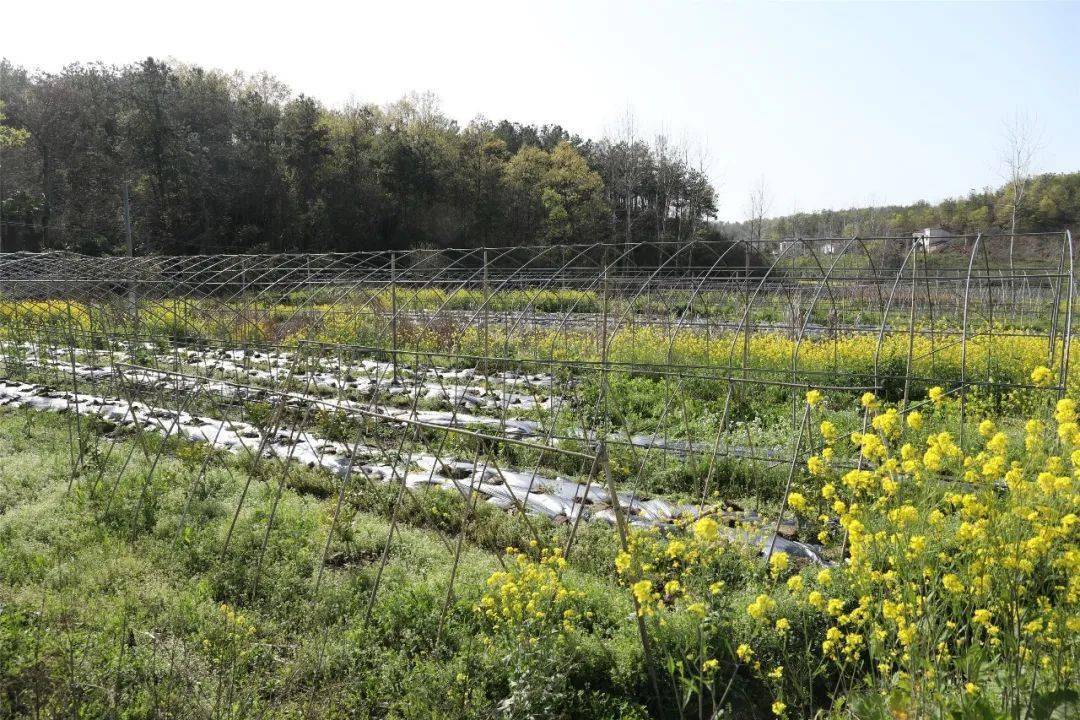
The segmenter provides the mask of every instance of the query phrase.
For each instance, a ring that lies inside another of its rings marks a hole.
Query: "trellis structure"
[[[994,344],[1040,336],[1062,387],[1067,373],[1073,283],[1071,238],[1067,232],[1019,237],[1020,257],[1008,257],[1008,235],[953,237],[950,249],[935,253],[907,238],[798,239],[779,242],[605,245],[307,255],[97,258],[55,253],[7,255],[0,262],[4,315],[33,334],[41,327],[87,346],[144,340],[170,346],[190,342],[254,348],[298,348],[309,342],[395,359],[420,351],[457,364],[479,363],[654,373],[660,364],[668,374],[722,379],[732,384],[783,383],[796,395],[806,385],[911,392],[912,382],[1011,383],[995,376]],[[845,363],[841,349],[854,335],[872,338],[871,362],[856,369]],[[750,351],[755,336],[789,339],[785,357],[762,358]],[[937,369],[939,359],[976,341],[990,345],[988,353]],[[650,348],[628,352],[624,341],[648,330]],[[18,312],[20,301],[34,301],[47,311],[36,316]],[[899,337],[910,347],[899,360],[892,350]],[[691,340],[701,344],[697,355],[679,352]],[[72,325],[64,330],[65,314],[75,309]],[[806,359],[809,345],[824,361]]]
[[[484,501],[518,514],[536,538],[535,522],[562,524],[568,554],[582,522],[603,521],[624,530],[629,524],[676,526],[681,518],[713,512],[727,521],[731,537],[758,544],[766,555],[779,546],[811,562],[828,562],[783,512],[792,475],[815,446],[802,399],[811,387],[837,397],[873,392],[907,410],[919,407],[935,384],[959,398],[958,438],[969,434],[968,402],[1001,403],[1018,390],[1057,398],[1069,388],[1073,301],[1076,291],[1071,234],[1064,232],[1017,237],[984,235],[954,237],[940,250],[909,238],[830,238],[751,243],[661,243],[304,255],[234,255],[174,257],[89,257],[63,253],[0,255],[0,403],[67,412],[72,426],[72,479],[111,502],[136,452],[152,460],[147,489],[166,445],[146,442],[147,432],[179,436],[241,454],[275,480],[273,508],[249,576],[251,594],[257,594],[278,500],[296,466],[322,467],[335,481],[337,501],[313,586],[316,598],[343,504],[352,488],[373,483],[391,488],[390,526],[367,609],[370,616],[405,498],[432,486],[461,494],[468,514]],[[713,495],[737,472],[787,477],[750,510]],[[440,538],[457,565],[468,517],[459,535]],[[245,485],[221,551],[224,557],[250,489]],[[221,456],[207,452],[187,497]],[[1030,380],[1035,364],[1053,368],[1051,382]],[[124,426],[127,433],[88,434],[91,417],[98,429]],[[129,512],[136,518],[145,495],[141,492]],[[454,594],[452,575],[443,613]]]

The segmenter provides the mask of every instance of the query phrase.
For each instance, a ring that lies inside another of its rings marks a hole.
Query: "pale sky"
[[[0,9],[0,55],[21,64],[53,71],[72,61],[134,62],[150,55],[226,70],[269,71],[293,88],[335,107],[351,100],[386,103],[410,91],[435,91],[447,113],[464,123],[476,115],[536,124],[557,123],[584,136],[597,137],[613,129],[629,107],[646,138],[659,129],[695,148],[707,148],[707,167],[719,191],[721,219],[743,219],[750,189],[763,175],[772,193],[772,214],[860,204],[937,200],[1001,182],[1000,155],[1004,119],[1019,110],[1039,117],[1044,145],[1035,162],[1040,171],[1080,171],[1080,3],[1066,4],[759,4],[597,2],[432,2],[385,0],[376,3],[315,1],[53,2],[5,2]]]

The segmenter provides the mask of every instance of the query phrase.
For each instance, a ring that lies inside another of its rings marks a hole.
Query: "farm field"
[[[905,238],[807,240],[779,245],[686,243],[274,256],[90,257],[64,253],[8,254],[0,264],[0,717],[514,717],[677,718],[854,717],[1067,718],[1080,711],[1080,436],[1071,236],[1027,236],[1019,265],[1003,259],[1008,236],[972,236],[946,255],[931,255]]]

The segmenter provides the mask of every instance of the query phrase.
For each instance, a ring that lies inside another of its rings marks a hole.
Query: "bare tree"
[[[657,242],[663,240],[665,233],[671,199],[670,195],[675,167],[672,145],[665,131],[661,128],[655,135],[653,149],[656,166],[656,178],[654,184],[654,201],[656,232]]]
[[[625,215],[625,242],[628,247],[632,239],[632,216],[637,191],[642,170],[639,156],[637,120],[631,108],[627,108],[619,123],[618,132],[618,138],[624,149],[623,160],[621,171],[623,204]]]
[[[1017,109],[1012,118],[1005,121],[1003,134],[1004,144],[1001,160],[1003,169],[1011,195],[1011,213],[1009,255],[1010,271],[1013,267],[1014,248],[1018,211],[1022,204],[1030,178],[1034,159],[1041,148],[1042,136],[1041,127],[1036,116],[1031,116]]]
[[[707,138],[696,140],[694,144],[694,164],[697,171],[697,178],[707,186],[709,185],[708,176],[708,170],[711,163],[711,151]],[[706,212],[704,206],[702,193],[695,191],[693,199],[699,202],[690,204],[690,236],[697,230],[699,218]]]
[[[682,182],[675,203],[675,209],[677,222],[676,229],[676,240],[681,242],[683,238],[684,221],[689,217],[691,201],[686,182]],[[676,148],[676,159],[685,177],[685,170],[690,167],[690,157],[689,140],[684,131]]]
[[[770,209],[772,201],[770,192],[764,176],[760,176],[751,189],[747,208],[748,230],[748,243],[751,250],[758,250],[763,238],[765,218]]]

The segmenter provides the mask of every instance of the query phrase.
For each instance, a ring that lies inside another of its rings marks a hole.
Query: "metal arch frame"
[[[1072,330],[1072,313],[1073,299],[1076,293],[1075,264],[1074,246],[1070,229],[1065,229],[1065,243],[1068,248],[1068,280],[1069,290],[1066,296],[1066,322],[1063,340],[1063,346],[1059,379],[1060,386],[1058,396],[1063,399],[1068,389],[1068,377],[1070,361]]]
[[[798,381],[798,362],[799,354],[805,334],[806,326],[821,295],[823,288],[828,288],[831,302],[835,309],[835,301],[829,281],[837,265],[846,254],[851,244],[858,241],[857,235],[848,241],[834,259],[827,272],[825,271],[816,255],[811,248],[814,259],[823,276],[817,287],[798,330],[798,334],[792,352],[792,379],[793,387]],[[792,399],[792,422],[794,426],[797,421],[798,412],[796,395],[793,388]],[[865,245],[860,242],[860,246],[869,259],[869,255],[866,251]],[[837,342],[837,338],[833,338],[834,347]],[[875,358],[875,368],[877,363]]]
[[[0,257],[1,290],[15,286],[14,295],[0,297],[4,306],[38,295],[55,320],[82,300],[91,313],[89,333],[117,339],[128,306],[107,303],[118,284],[136,284],[135,296],[149,300],[140,310],[148,320],[165,318],[168,302],[205,297],[209,306],[203,313],[213,336],[226,337],[222,330],[248,308],[304,287],[329,288],[326,293],[311,293],[290,304],[286,322],[324,302],[357,318],[374,308],[376,295],[369,293],[359,305],[346,302],[367,287],[400,286],[407,298],[375,332],[405,316],[427,325],[446,319],[455,295],[483,281],[484,297],[456,320],[464,328],[488,316],[498,294],[510,288],[523,288],[523,303],[504,313],[507,338],[514,335],[541,313],[536,306],[541,293],[558,285],[588,292],[603,288],[603,322],[598,322],[601,347],[608,348],[628,324],[637,320],[638,301],[649,293],[686,293],[681,306],[658,325],[668,350],[664,377],[680,376],[674,392],[682,393],[686,379],[699,371],[684,358],[675,361],[672,354],[678,336],[702,323],[708,333],[712,322],[694,312],[699,299],[715,291],[723,302],[743,303],[737,324],[721,323],[724,332],[709,344],[729,343],[726,365],[706,359],[708,372],[742,370],[743,378],[729,378],[731,383],[752,382],[746,348],[755,314],[765,297],[815,281],[806,309],[786,327],[793,336],[790,369],[792,394],[807,370],[802,355],[809,333],[809,322],[827,291],[832,312],[845,308],[856,314],[864,284],[873,284],[874,314],[880,313],[873,356],[874,387],[882,383],[881,361],[886,333],[902,332],[890,323],[897,293],[910,268],[912,286],[911,313],[916,313],[915,284],[922,280],[931,312],[939,292],[963,278],[960,326],[942,333],[960,337],[940,348],[930,347],[931,357],[951,344],[960,346],[961,405],[966,412],[966,387],[973,382],[969,363],[973,311],[985,302],[993,340],[1012,333],[992,326],[997,311],[993,287],[1036,278],[1033,303],[1045,302],[1048,278],[1056,290],[1047,345],[1051,365],[1061,344],[1059,392],[1065,392],[1071,359],[1072,303],[1076,288],[1071,232],[1032,235],[1063,238],[1057,275],[1026,267],[1009,276],[993,273],[987,239],[1004,236],[980,232],[966,255],[966,271],[937,270],[932,288],[925,247],[922,279],[914,255],[920,247],[909,238],[848,238],[826,269],[817,251],[819,239],[797,239],[772,256],[754,257],[755,283],[741,267],[717,273],[739,248],[749,266],[752,247],[741,240],[720,245],[698,240],[687,243],[605,243],[529,248],[513,247],[335,253],[121,258],[93,258],[70,253],[14,254]],[[583,298],[576,298],[545,315],[552,346],[581,324]],[[880,270],[868,242],[908,242],[900,267]],[[408,314],[421,289],[436,287],[446,294],[435,308],[418,316]],[[804,244],[816,271],[810,278],[808,265],[787,275],[782,267]],[[916,335],[926,334],[909,320],[905,397],[916,358],[909,347]],[[185,311],[176,320],[196,337],[198,320]],[[657,369],[624,367],[604,357],[602,368],[655,373]],[[864,257],[870,274],[863,279],[851,258]],[[622,301],[620,312],[607,316],[610,296]],[[658,258],[643,268],[627,261],[641,256]],[[400,272],[387,279],[387,264],[403,263]],[[741,334],[745,346],[741,364],[734,360]],[[979,276],[974,267],[981,250],[986,274]],[[249,344],[260,347],[274,344],[264,337]],[[499,271],[492,284],[487,281],[490,266]],[[395,335],[390,349],[405,353]],[[988,292],[985,301],[972,292],[983,287]],[[123,337],[147,336],[138,328]],[[881,286],[891,276],[893,280],[887,294]],[[655,318],[643,314],[642,323],[656,323]],[[545,360],[551,368],[561,363],[551,357]],[[589,362],[576,365],[579,372],[586,371]],[[45,344],[64,342],[53,336]]]
[[[780,250],[773,262],[762,276],[753,293],[748,298],[738,325],[734,332],[731,346],[728,357],[728,365],[732,366],[734,362],[734,353],[739,334],[745,334],[748,343],[749,331],[748,321],[750,312],[759,293],[784,256],[793,246],[789,246]],[[743,367],[744,374],[748,369],[746,363],[746,355],[744,350]]]
[[[968,264],[964,287],[962,324],[963,332],[961,344],[960,385],[959,389],[960,403],[959,443],[962,450],[965,448],[966,397],[967,393],[967,372],[968,317],[970,301],[970,291],[971,275],[976,252],[982,239],[981,232],[976,238],[969,254]]]
[[[874,380],[875,388],[880,388],[880,356],[888,320],[888,315],[891,309],[893,299],[907,265],[914,253],[915,243],[912,243],[898,270],[887,300],[882,309],[882,320],[879,328],[874,357]]]

